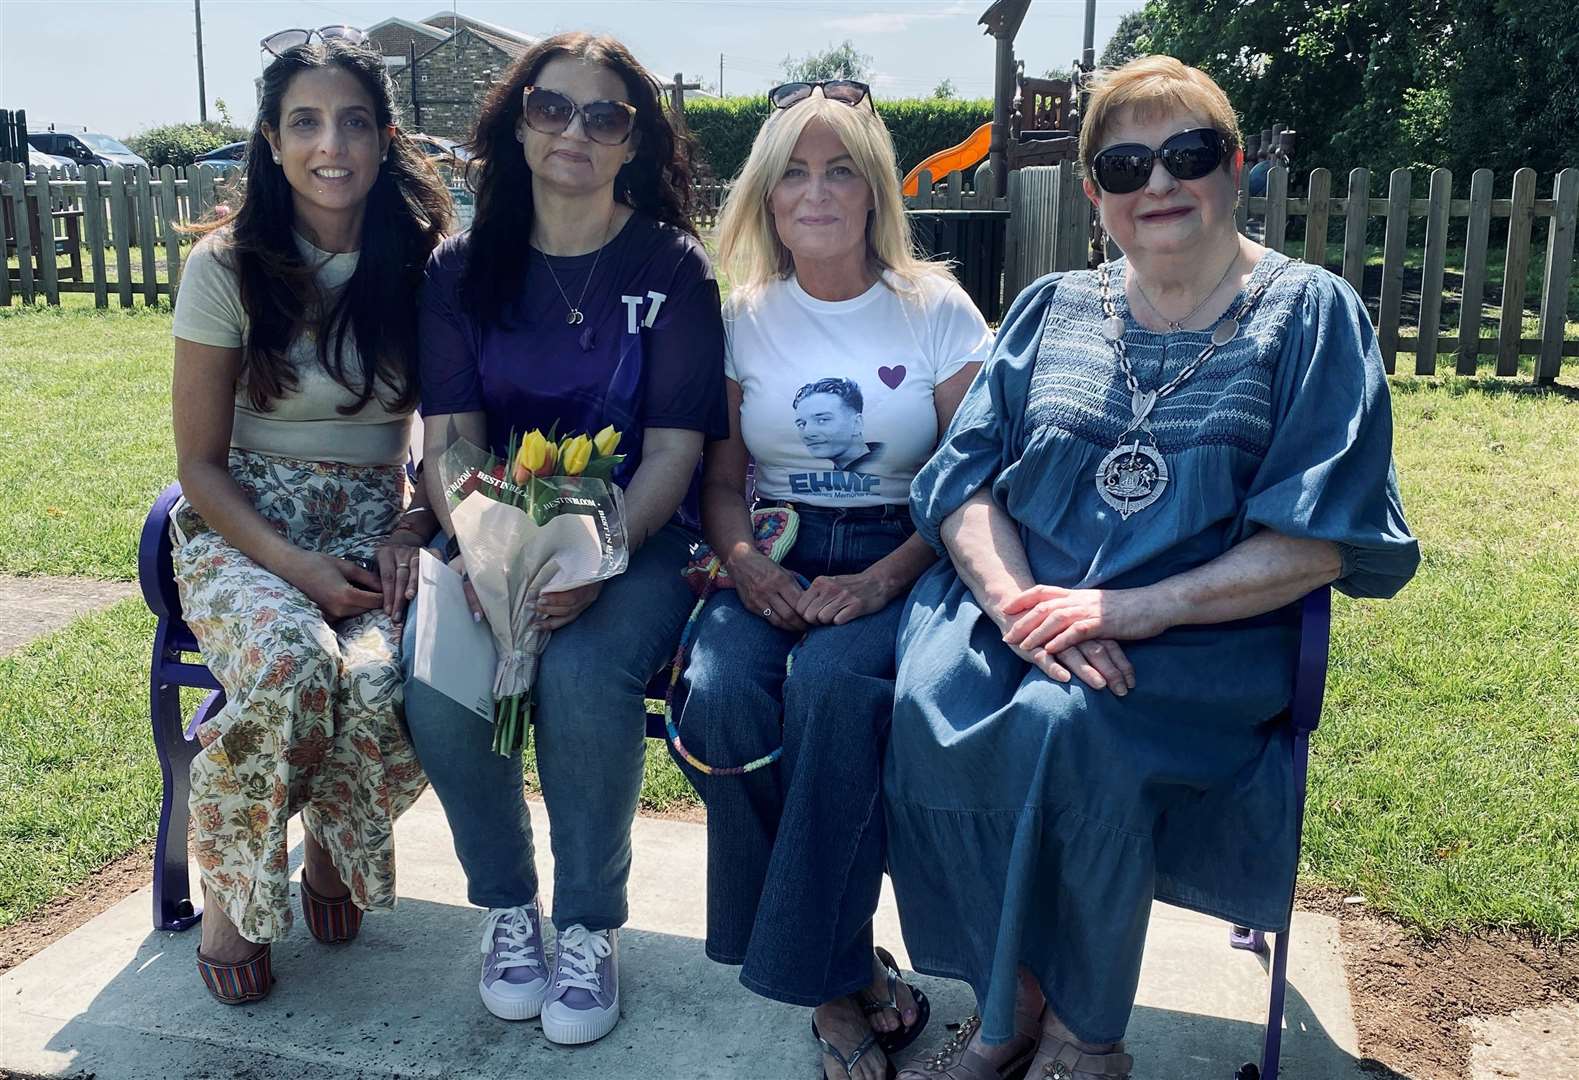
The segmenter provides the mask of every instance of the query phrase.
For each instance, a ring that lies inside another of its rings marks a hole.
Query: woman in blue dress
[[[1144,57],[1106,75],[1091,97],[1080,147],[1086,190],[1125,256],[1099,269],[1045,277],[1020,295],[939,449],[912,486],[917,532],[947,555],[918,581],[901,624],[895,710],[885,776],[891,871],[913,967],[971,983],[980,1009],[939,1049],[900,1074],[913,1080],[1085,1079],[1128,1075],[1122,1041],[1134,1001],[1150,908],[1155,898],[1270,931],[1285,929],[1298,846],[1289,728],[1280,716],[1291,698],[1299,597],[1329,582],[1350,596],[1392,596],[1419,563],[1391,469],[1391,416],[1386,382],[1364,305],[1342,280],[1249,242],[1234,230],[1241,139],[1226,95],[1204,74],[1167,57]]]

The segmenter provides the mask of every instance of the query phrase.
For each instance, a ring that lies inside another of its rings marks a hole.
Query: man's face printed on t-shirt
[[[868,449],[864,440],[863,417],[840,396],[833,393],[807,394],[795,407],[796,418],[795,423],[804,444],[812,455],[830,460],[839,468],[864,455]]]

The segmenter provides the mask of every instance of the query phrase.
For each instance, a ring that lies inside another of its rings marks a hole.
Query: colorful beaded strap
[[[686,654],[700,616],[710,595],[728,581],[728,576],[719,557],[703,544],[683,572],[698,594],[698,599],[686,623],[672,664],[664,698],[664,714],[667,737],[676,754],[700,773],[711,776],[743,775],[774,763],[783,755],[782,744],[766,755],[740,766],[715,766],[707,764],[686,749],[678,731],[673,708],[674,691],[684,670]],[[775,562],[781,562],[792,547],[798,530],[798,515],[790,507],[766,507],[751,511],[754,542],[760,551]],[[797,643],[786,658],[786,678],[792,670]],[[803,587],[809,587],[809,581],[797,574],[797,579]]]

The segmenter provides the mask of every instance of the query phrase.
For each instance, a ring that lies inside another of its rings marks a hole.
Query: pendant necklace
[[[1169,333],[1182,332],[1186,323],[1195,317],[1226,280],[1240,259],[1237,246],[1232,258],[1215,284],[1189,312],[1176,320],[1168,319],[1146,293],[1137,278],[1133,283],[1137,293],[1154,314],[1165,323]]]
[[[605,227],[603,239],[596,252],[586,280],[576,303],[572,305],[554,268],[552,261],[546,252],[539,251],[568,310],[566,320],[568,325],[578,325],[584,322],[584,315],[581,309],[597,267],[601,252],[608,242],[608,232],[613,220],[613,209],[611,208],[609,220]]]
[[[1291,260],[1281,263],[1249,287],[1235,305],[1213,326],[1208,344],[1179,373],[1158,389],[1142,391],[1127,357],[1124,337],[1127,325],[1116,309],[1111,290],[1111,263],[1104,262],[1098,270],[1103,316],[1101,332],[1112,348],[1131,395],[1131,418],[1116,447],[1103,458],[1093,478],[1100,497],[1125,519],[1157,502],[1169,482],[1170,474],[1151,427],[1150,415],[1157,402],[1175,392],[1220,348],[1235,339],[1255,304]]]

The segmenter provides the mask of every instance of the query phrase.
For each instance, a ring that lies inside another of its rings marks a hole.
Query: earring
[[[277,153],[273,155],[272,159],[275,164],[281,164],[281,157]]]

